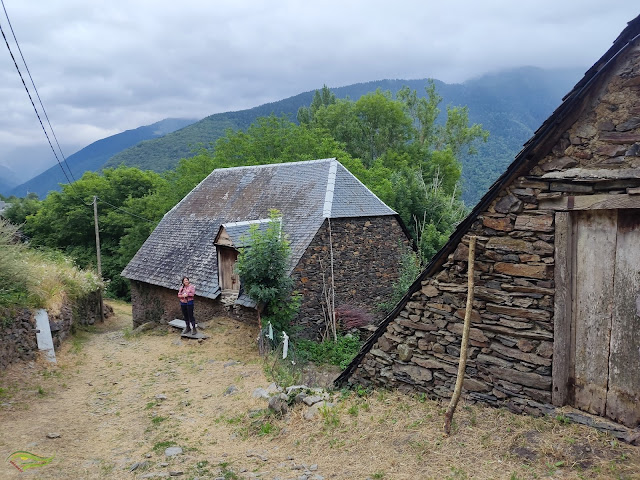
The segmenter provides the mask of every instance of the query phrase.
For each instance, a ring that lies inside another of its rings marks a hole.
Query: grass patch
[[[275,352],[265,357],[264,364],[264,373],[268,379],[283,387],[300,384],[303,378],[302,367],[303,362],[299,361],[292,362],[288,359],[282,359],[280,352]]]
[[[153,447],[153,451],[156,453],[161,453],[168,448],[174,446],[178,444],[174,441],[163,441],[161,442],[157,442]]]
[[[221,462],[220,464],[219,462],[220,473],[224,478],[226,480],[235,480],[239,479],[238,475],[231,469],[231,463],[229,462]]]
[[[11,313],[22,308],[45,308],[52,309],[60,304],[65,296],[74,299],[95,291],[103,285],[95,273],[75,267],[72,260],[58,251],[47,249],[34,249],[19,241],[18,227],[0,218],[0,325],[5,326],[12,324]]]
[[[326,340],[321,343],[308,340],[300,339],[296,341],[298,356],[304,360],[313,362],[317,364],[326,364],[338,366],[343,369],[347,366],[359,351],[363,342],[355,335],[348,334],[343,336],[341,335],[337,337],[337,341]]]
[[[151,421],[153,425],[158,425],[168,419],[168,417],[159,416],[156,416],[152,417]]]

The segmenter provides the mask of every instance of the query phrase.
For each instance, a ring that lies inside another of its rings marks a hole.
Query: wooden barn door
[[[573,266],[572,319],[574,362],[574,405],[583,410],[613,419],[630,426],[636,426],[640,419],[640,212],[636,210],[596,210],[592,211],[573,212]]]
[[[217,246],[218,254],[218,258],[219,280],[220,286],[223,291],[227,290],[239,290],[240,284],[238,277],[234,270],[234,267],[237,260],[238,254],[237,250],[227,247]]]

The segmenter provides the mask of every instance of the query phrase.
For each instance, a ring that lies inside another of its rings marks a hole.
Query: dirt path
[[[261,365],[251,347],[254,334],[250,329],[229,319],[217,319],[215,326],[205,331],[216,341],[183,341],[174,333],[130,336],[131,317],[125,305],[116,305],[116,317],[97,327],[95,333],[84,333],[66,344],[58,356],[58,367],[44,369],[42,364],[10,369],[3,380],[5,395],[13,397],[0,412],[0,457],[5,458],[17,450],[28,451],[43,457],[56,456],[49,466],[28,470],[38,478],[121,478],[133,464],[146,460],[148,453],[154,460],[165,455],[163,445],[173,443],[189,448],[201,448],[203,443],[213,444],[221,434],[202,428],[203,419],[224,428],[220,419],[253,409],[265,408],[264,402],[251,397],[254,385],[268,386]],[[7,468],[4,464],[0,478],[22,478],[16,468]],[[239,390],[232,395],[223,394],[232,384]],[[48,439],[47,434],[57,434],[60,438]]]
[[[58,354],[58,367],[39,364],[17,366],[0,375],[0,457],[4,460],[18,450],[54,459],[47,465],[20,472],[5,460],[0,467],[0,478],[75,479],[131,479],[175,476],[188,479],[226,479],[243,478],[320,480],[324,479],[509,478],[640,478],[638,448],[620,444],[593,430],[560,422],[512,415],[501,410],[464,405],[456,415],[455,435],[444,440],[441,434],[441,405],[421,398],[386,392],[345,396],[335,409],[322,412],[312,421],[303,419],[306,407],[298,406],[283,419],[265,414],[266,400],[253,398],[254,389],[270,385],[255,349],[255,330],[229,319],[213,318],[205,332],[211,338],[203,342],[181,340],[176,332],[162,330],[138,336],[130,335],[131,315],[129,305],[114,303],[116,316],[90,333],[82,333],[66,343]],[[181,447],[182,454],[166,456],[167,447]]]

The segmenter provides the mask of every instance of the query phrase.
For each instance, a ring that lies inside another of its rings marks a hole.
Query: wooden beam
[[[572,287],[571,282],[572,233],[570,213],[566,212],[556,212],[555,217],[555,285],[554,308],[554,336],[552,374],[552,403],[558,407],[568,403],[570,394],[571,358],[571,313]]]

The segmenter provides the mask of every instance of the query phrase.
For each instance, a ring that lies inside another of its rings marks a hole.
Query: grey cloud
[[[627,22],[638,14],[636,1],[622,0],[612,3],[599,0],[548,0],[516,2],[462,0],[453,4],[444,2],[363,0],[314,2],[253,0],[241,2],[234,1],[102,0],[61,0],[34,4],[20,0],[5,0],[5,5],[46,108],[63,143],[84,146],[107,135],[170,117],[200,118],[213,113],[248,108],[326,85],[335,86],[384,78],[435,78],[449,82],[460,82],[489,71],[527,65],[546,67],[588,67],[603,54]],[[10,153],[12,149],[46,142],[5,47],[0,55],[0,163],[13,164],[18,160]],[[6,29],[6,19],[0,17],[0,24]]]

